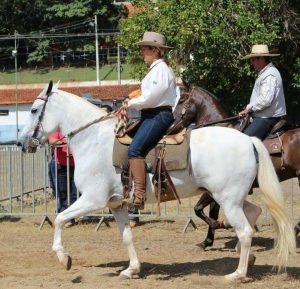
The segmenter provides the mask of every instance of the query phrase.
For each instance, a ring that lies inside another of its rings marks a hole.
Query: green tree
[[[186,69],[184,74],[186,79],[192,84],[201,86],[218,95],[225,106],[235,112],[248,102],[254,79],[253,74],[246,62],[240,60],[241,56],[247,54],[254,43],[265,43],[280,52],[281,56],[277,63],[283,71],[287,88],[300,86],[300,80],[295,76],[293,80],[290,74],[293,70],[297,76],[300,66],[290,69],[290,73],[285,73],[286,69],[280,64],[285,62],[292,63],[299,55],[299,49],[292,45],[293,41],[299,44],[299,27],[300,18],[297,13],[299,4],[295,0],[290,6],[288,1],[274,0],[249,0],[245,1],[227,0],[205,0],[201,1],[193,0],[181,0],[177,1],[169,0],[160,1],[136,0],[132,2],[138,8],[136,13],[127,18],[122,19],[120,23],[120,29],[122,33],[119,40],[129,50],[127,59],[135,65],[134,75],[140,77],[143,71],[137,61],[139,52],[134,43],[141,38],[144,32],[151,30],[163,33],[167,38],[169,45],[175,48],[170,54],[174,66],[183,65]],[[293,55],[288,56],[285,52],[286,46],[293,50]],[[291,21],[288,16],[292,14],[299,20],[293,20],[292,26],[288,26]]]
[[[71,38],[46,38],[45,35],[51,33],[58,33],[62,34],[75,33],[86,33],[90,32],[94,33],[94,15],[98,15],[98,25],[99,29],[112,29],[117,28],[119,20],[122,14],[119,6],[113,5],[111,0],[35,0],[31,1],[21,0],[2,0],[0,3],[0,20],[1,24],[0,31],[0,35],[13,35],[15,30],[20,34],[29,34],[40,37],[40,39],[20,40],[18,43],[18,50],[20,57],[20,63],[30,62],[35,63],[45,62],[48,56],[49,51],[53,51],[62,50],[66,51],[71,50],[77,50],[82,51],[87,48],[94,50],[94,37],[70,39]],[[12,40],[2,40],[0,47],[0,59],[5,57],[10,57],[14,44]],[[100,37],[100,43],[106,40]]]

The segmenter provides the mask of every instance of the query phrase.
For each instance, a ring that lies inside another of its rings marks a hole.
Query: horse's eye
[[[32,108],[31,111],[32,114],[34,114],[38,111],[37,110],[36,108]]]

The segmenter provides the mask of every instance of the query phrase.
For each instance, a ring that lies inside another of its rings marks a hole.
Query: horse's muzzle
[[[21,147],[22,151],[22,152],[35,153],[37,149],[37,148],[40,144],[40,142],[36,139],[32,138],[27,141],[29,142],[23,142],[19,141],[15,144],[19,147]]]

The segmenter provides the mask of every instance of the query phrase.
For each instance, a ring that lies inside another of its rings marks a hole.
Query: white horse
[[[218,127],[211,127],[192,130],[190,137],[190,154],[192,174],[187,170],[169,172],[181,199],[202,193],[200,188],[206,188],[223,209],[228,221],[234,229],[240,242],[240,258],[237,270],[225,277],[230,280],[242,280],[246,278],[253,228],[257,215],[248,209],[244,212],[243,207],[244,201],[256,176],[257,176],[267,206],[274,221],[277,238],[276,247],[278,251],[278,267],[287,266],[288,255],[295,252],[295,240],[292,227],[285,209],[283,195],[268,153],[258,138],[251,138],[233,129]],[[130,260],[129,267],[119,274],[129,278],[140,272],[140,264],[133,244],[131,230],[128,224],[127,206],[120,206],[123,200],[120,170],[112,165],[113,143],[115,138],[114,130],[117,120],[114,116],[105,117],[106,112],[98,108],[77,96],[60,90],[55,85],[52,89],[52,81],[36,99],[32,106],[29,119],[20,136],[20,144],[24,151],[34,152],[37,145],[45,143],[49,134],[59,129],[65,136],[103,116],[102,120],[79,131],[70,139],[70,145],[75,161],[75,183],[82,196],[66,210],[56,216],[53,249],[56,253],[60,262],[70,269],[71,265],[71,258],[64,250],[62,243],[62,230],[64,223],[71,219],[76,218],[106,207],[110,208],[118,224],[124,243],[128,250]],[[153,176],[147,175],[147,202],[152,203],[156,202],[151,180]],[[256,160],[255,149],[258,153],[259,164]]]

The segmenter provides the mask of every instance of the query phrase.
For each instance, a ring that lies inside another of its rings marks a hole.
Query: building
[[[0,143],[14,143],[17,139],[17,130],[20,131],[24,126],[27,120],[30,110],[32,104],[41,91],[43,86],[37,85],[24,85],[19,88],[16,95],[15,87],[7,86],[0,86]],[[79,96],[89,96],[96,100],[102,100],[98,104],[106,105],[109,103],[121,102],[128,94],[139,87],[139,84],[116,85],[96,86],[86,86],[61,84],[60,89],[64,90]],[[16,105],[16,101],[18,98],[18,105]]]

